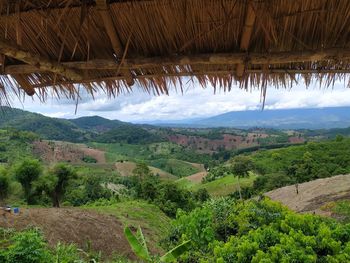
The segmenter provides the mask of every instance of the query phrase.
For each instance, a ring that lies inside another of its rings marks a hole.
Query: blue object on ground
[[[15,207],[14,206],[13,211],[15,214],[19,213],[19,208],[17,207]]]

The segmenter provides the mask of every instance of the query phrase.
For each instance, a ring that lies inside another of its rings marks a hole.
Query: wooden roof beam
[[[96,4],[97,10],[98,10],[109,38],[113,49],[118,59],[119,59],[123,56],[124,50],[117,33],[111,16],[109,6],[107,2],[109,0],[96,0]],[[133,77],[130,71],[122,69],[121,73],[125,78],[129,86],[132,86],[134,83]]]
[[[350,48],[332,48],[330,49],[323,49],[311,51],[291,51],[281,52],[259,53],[226,53],[204,54],[192,55],[186,56],[135,58],[126,59],[121,67],[123,69],[127,69],[158,68],[164,66],[175,66],[180,65],[184,66],[191,65],[233,65],[247,63],[253,65],[269,65],[314,62],[327,61],[346,61],[350,60]],[[61,62],[62,66],[72,69],[83,70],[117,70],[120,65],[116,64],[114,60],[110,59],[96,59],[98,60]],[[21,65],[6,65],[4,74],[29,74],[50,71],[41,66],[41,68],[34,65],[29,65],[23,64]],[[293,64],[288,66],[293,68]],[[293,70],[298,71],[295,67]]]
[[[350,69],[318,70],[295,70],[280,68],[278,69],[271,69],[267,70],[257,69],[248,69],[244,72],[251,74],[292,74],[290,75],[299,74],[350,74]],[[134,79],[153,79],[171,77],[184,77],[209,76],[224,76],[222,77],[233,75],[235,71],[225,70],[216,70],[212,71],[208,71],[200,72],[184,72],[165,74],[154,74],[136,75]],[[111,81],[118,81],[123,80],[123,76],[116,76],[112,77],[92,78],[87,78],[79,83],[87,83]],[[38,84],[34,84],[33,87],[36,88],[41,88],[51,86],[53,85],[50,83],[42,83]],[[55,83],[58,85],[66,85],[77,84],[76,82],[70,81],[63,81]]]
[[[251,2],[250,0],[247,5],[247,11],[245,19],[245,23],[243,29],[240,46],[241,51],[248,51],[250,41],[256,17],[256,15]],[[244,73],[245,65],[243,64],[238,64],[236,72],[237,77],[242,77]]]
[[[0,54],[10,57],[23,62],[32,66],[38,70],[36,71],[45,71],[50,72],[61,75],[65,77],[70,80],[77,81],[84,79],[80,74],[73,70],[59,63],[50,60],[20,49],[4,41],[0,40]],[[5,67],[5,73],[6,71],[6,65]]]

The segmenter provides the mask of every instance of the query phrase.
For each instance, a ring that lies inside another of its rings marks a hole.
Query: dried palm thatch
[[[264,91],[268,84],[278,87],[286,87],[301,79],[307,84],[313,79],[327,86],[331,85],[337,80],[345,79],[350,70],[350,1],[346,0],[116,0],[16,0],[0,0],[0,93],[3,100],[11,89],[18,94],[25,93],[29,95],[37,94],[44,99],[49,86],[58,93],[73,97],[79,92],[76,84],[81,84],[87,91],[93,94],[97,89],[103,89],[109,95],[115,95],[123,91],[130,91],[135,85],[155,94],[166,93],[172,85],[181,85],[183,77],[189,77],[199,82],[204,87],[208,84],[228,91],[235,82],[242,88],[259,87]]]

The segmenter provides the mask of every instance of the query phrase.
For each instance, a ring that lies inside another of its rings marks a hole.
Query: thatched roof
[[[77,82],[91,92],[97,89],[104,89],[111,95],[138,87],[157,93],[166,93],[171,85],[181,84],[184,77],[191,77],[204,86],[210,83],[216,87],[228,90],[236,81],[244,88],[255,86],[264,88],[268,84],[287,86],[302,78],[307,84],[314,78],[326,85],[332,84],[337,78],[344,79],[350,70],[350,0],[114,0],[46,0],[0,0],[0,90],[3,98],[8,90],[24,91],[29,95],[37,94],[44,97],[48,86],[53,86],[55,91],[64,92],[70,96],[78,93]]]

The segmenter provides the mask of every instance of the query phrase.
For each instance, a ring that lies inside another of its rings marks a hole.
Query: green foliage
[[[90,262],[91,255],[77,248],[77,246],[73,244],[63,244],[59,242],[55,247],[51,248],[48,245],[39,229],[27,229],[20,232],[16,232],[10,229],[0,229],[0,263],[53,263],[51,262],[59,263],[76,263],[99,262],[91,260]]]
[[[6,258],[5,263],[39,263],[37,262],[44,263],[52,263],[52,256],[46,247],[47,245],[43,238],[41,233],[37,229],[32,229],[26,231],[17,233],[10,239],[11,243],[6,252],[4,253]]]
[[[151,171],[147,165],[146,163],[142,162],[138,163],[137,163],[135,168],[132,173],[133,173],[133,175],[137,177],[141,180],[151,175]]]
[[[83,162],[88,163],[97,163],[97,160],[94,158],[90,156],[87,155],[83,157],[82,160]]]
[[[113,143],[120,142],[118,143],[139,144],[150,143],[163,141],[163,138],[160,137],[136,125],[130,125],[124,125],[110,130],[96,137],[96,141],[103,143]]]
[[[133,234],[129,227],[124,228],[124,234],[129,243],[130,246],[135,254],[141,259],[147,262],[159,262],[170,263],[175,261],[184,253],[188,250],[190,241],[186,241],[167,252],[167,253],[159,258],[156,256],[150,256],[147,245],[144,236],[140,227],[139,226],[136,235]]]
[[[76,245],[72,244],[67,245],[59,242],[54,249],[52,253],[53,253],[53,262],[58,263],[73,263],[77,262],[82,263],[84,262],[81,257],[78,249]]]
[[[160,169],[161,169],[178,177],[185,177],[201,171],[190,163],[175,159],[166,158],[162,158],[160,159],[152,160],[148,161],[149,164]]]
[[[240,155],[235,157],[229,162],[231,163],[230,167],[230,171],[236,176],[240,178],[249,176],[249,170],[250,172],[253,168],[254,167],[253,162],[251,158],[247,156]]]
[[[36,184],[37,191],[44,192],[50,197],[52,201],[53,207],[59,207],[62,199],[67,189],[69,181],[73,179],[77,176],[74,170],[70,166],[60,163],[53,166],[45,176],[41,176]]]
[[[253,168],[253,163],[251,158],[247,156],[242,156],[241,155],[234,157],[230,162],[230,170],[233,174],[235,176],[238,178],[238,190],[240,199],[242,199],[241,188],[239,179],[245,177],[249,177],[249,170],[250,172]]]
[[[127,226],[124,230],[124,234],[129,243],[129,244],[133,251],[139,258],[148,262],[152,262],[152,260],[147,247],[143,234],[140,227],[138,229],[136,237],[128,227]]]
[[[175,243],[185,238],[192,237],[192,250],[183,256],[181,262],[281,262],[350,262],[350,225],[344,225],[317,216],[296,214],[276,203],[265,199],[260,201],[254,201],[230,203],[223,207],[216,201],[212,204],[207,204],[187,214],[181,213],[173,223],[173,229],[169,238]],[[224,236],[220,234],[218,225],[225,226],[228,234]],[[215,215],[219,211],[226,211],[219,216]],[[197,235],[203,235],[196,239]],[[198,232],[202,230],[205,234]]]
[[[23,159],[23,158],[27,158],[32,155],[31,148],[31,143],[39,137],[31,132],[19,131],[12,129],[8,129],[6,130],[0,130],[0,163],[12,164]]]
[[[21,184],[23,188],[24,192],[24,196],[28,204],[33,204],[33,198],[32,187],[33,181],[37,180],[42,173],[43,169],[42,166],[38,160],[32,159],[24,159],[24,160],[16,164],[13,169],[13,172],[16,178]]]
[[[99,178],[92,176],[88,176],[86,179],[84,187],[85,189],[85,195],[87,199],[87,200],[91,201],[100,199],[101,198],[107,198],[107,199],[111,197],[111,195],[110,191],[103,187]]]
[[[4,200],[7,197],[9,193],[9,178],[7,172],[7,170],[3,167],[0,166],[0,201]]]
[[[350,172],[350,139],[343,137],[340,142],[336,140],[320,142],[310,142],[305,145],[293,146],[280,149],[259,151],[251,155],[256,168],[262,175],[257,178],[254,184],[257,191],[267,191],[279,187],[291,184],[298,183],[331,176]]]
[[[227,166],[219,165],[221,166],[214,167],[210,169],[208,173],[203,179],[203,183],[210,182],[215,180],[226,176],[230,174],[229,168]]]
[[[167,183],[161,183],[157,189],[157,196],[153,203],[158,205],[162,211],[171,217],[175,216],[177,211],[179,208],[183,210],[188,211],[192,210],[196,206],[195,201],[190,191],[180,188],[176,185],[174,183],[170,183],[166,182]]]
[[[348,200],[340,200],[342,201],[337,201],[328,205],[329,207],[330,205],[330,210],[332,211],[339,221],[346,223],[350,223],[350,201]]]
[[[194,198],[198,201],[202,203],[210,199],[210,196],[208,190],[204,188],[202,188],[198,189],[195,193],[194,191]]]

